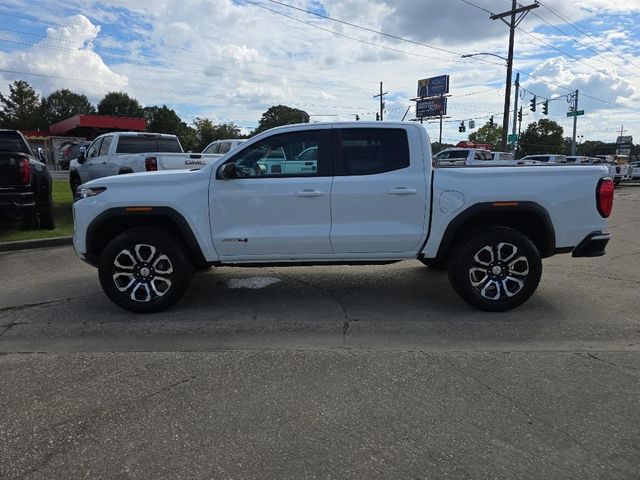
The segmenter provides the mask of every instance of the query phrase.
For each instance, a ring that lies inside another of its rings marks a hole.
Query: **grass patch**
[[[27,240],[66,236],[73,235],[73,226],[72,207],[73,199],[68,180],[58,179],[52,181],[53,190],[54,214],[56,226],[55,230],[22,230],[20,219],[2,219],[0,222],[0,242]]]

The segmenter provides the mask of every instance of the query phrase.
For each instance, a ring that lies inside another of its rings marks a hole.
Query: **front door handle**
[[[296,197],[319,197],[324,196],[325,193],[323,191],[313,190],[303,190],[295,193]]]
[[[388,194],[395,195],[408,195],[417,194],[417,189],[415,188],[403,187],[396,187],[388,189]]]

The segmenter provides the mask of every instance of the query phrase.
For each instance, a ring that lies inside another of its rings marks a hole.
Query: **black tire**
[[[51,230],[55,229],[55,220],[53,210],[52,201],[38,205],[38,209],[39,225],[41,229]]]
[[[109,243],[100,257],[98,270],[101,286],[108,297],[117,305],[127,310],[138,313],[150,313],[162,311],[174,304],[185,292],[193,275],[193,263],[182,241],[173,235],[160,229],[148,227],[142,227],[124,232]]]
[[[422,258],[418,260],[432,270],[438,271],[442,271],[447,270],[448,263],[447,261],[435,258]]]
[[[77,189],[80,185],[81,184],[79,178],[75,175],[71,175],[70,178],[70,186],[72,194],[72,198],[77,199]]]
[[[38,228],[38,211],[34,208],[29,208],[23,212],[23,215],[21,220],[22,228],[25,230],[32,230]]]
[[[540,253],[531,240],[519,231],[506,227],[490,227],[470,232],[457,246],[449,264],[449,280],[455,291],[467,302],[473,306],[486,311],[507,311],[520,305],[530,298],[537,288],[542,274],[542,265]]]

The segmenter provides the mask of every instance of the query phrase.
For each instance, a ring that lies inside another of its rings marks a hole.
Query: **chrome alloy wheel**
[[[468,273],[472,287],[483,297],[489,300],[498,301],[505,297],[512,297],[519,293],[524,287],[526,278],[529,273],[529,263],[525,255],[521,255],[517,247],[513,244],[501,242],[497,244],[484,246],[473,256],[473,264]]]
[[[113,264],[113,280],[117,289],[121,292],[127,294],[133,301],[146,303],[164,295],[171,289],[174,269],[170,260],[165,254],[158,251],[156,247],[146,244],[137,244],[132,248],[127,248],[120,251],[115,257]]]

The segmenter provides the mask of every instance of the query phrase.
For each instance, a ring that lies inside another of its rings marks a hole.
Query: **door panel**
[[[335,253],[388,253],[417,251],[424,238],[428,212],[427,195],[428,191],[425,169],[422,159],[421,140],[416,130],[351,128],[336,130],[336,162],[331,201],[332,215],[331,244]]]
[[[328,130],[301,131],[276,135],[243,147],[238,147],[239,151],[224,164],[235,164],[238,177],[223,179],[217,174],[211,183],[210,208],[213,242],[220,256],[225,259],[258,256],[266,257],[293,254],[332,254],[330,242],[331,213],[330,208],[332,179],[329,173],[331,167],[330,134]],[[314,163],[314,168],[302,169],[287,162],[298,162],[297,157],[302,151],[312,147],[318,147],[318,158]],[[276,162],[272,161],[277,156],[277,168],[272,168]]]

